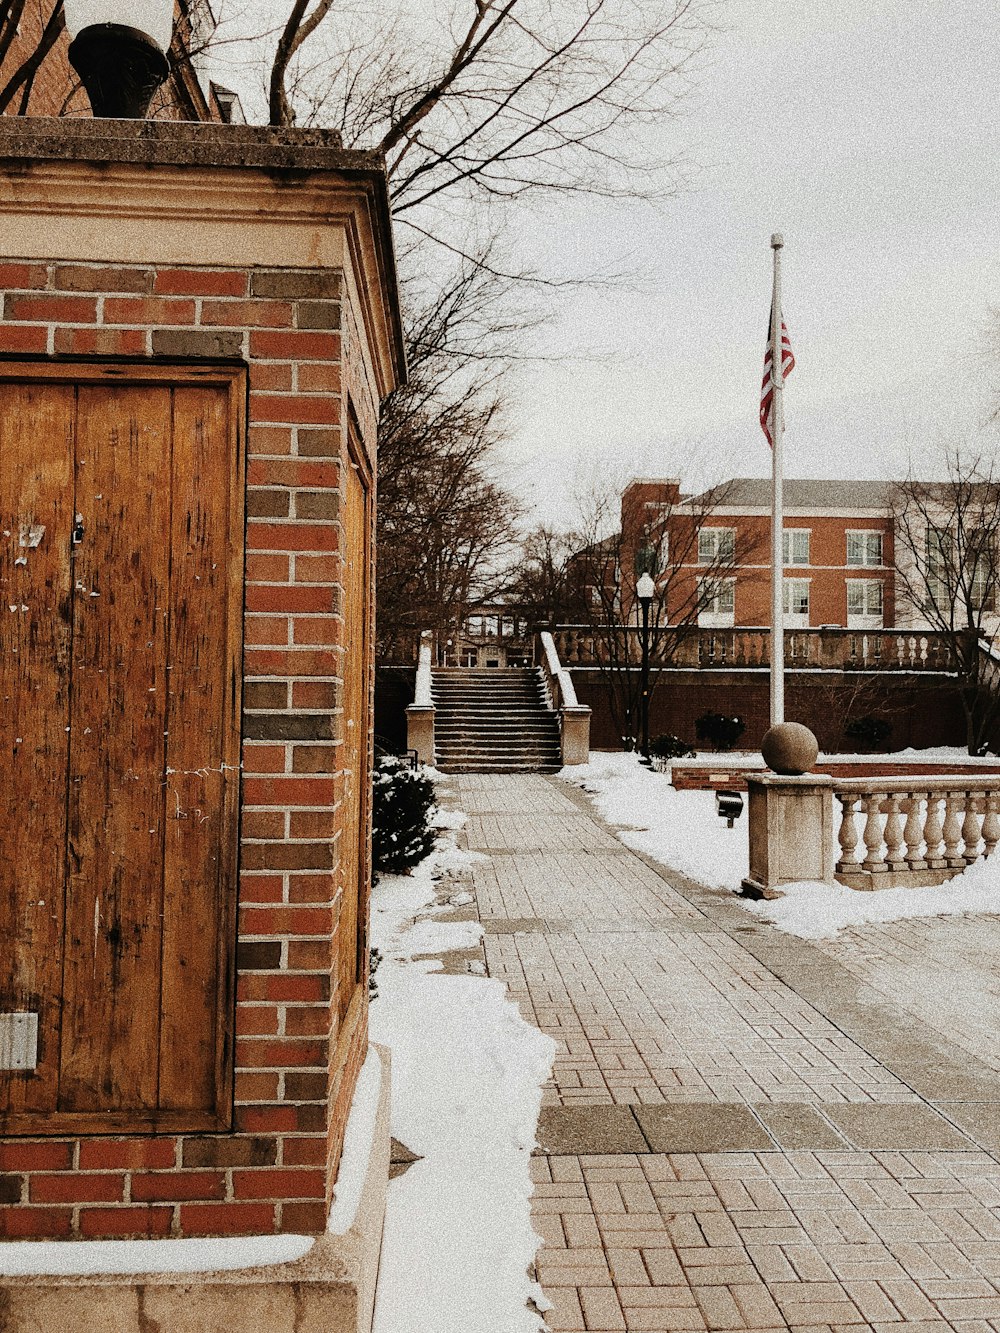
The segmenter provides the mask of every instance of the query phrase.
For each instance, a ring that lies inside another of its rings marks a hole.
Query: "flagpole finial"
[[[773,233],[771,239],[771,245],[773,249],[777,249],[782,248],[784,244],[783,235],[780,233]]]

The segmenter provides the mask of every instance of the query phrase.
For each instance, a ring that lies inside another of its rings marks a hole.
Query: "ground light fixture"
[[[641,734],[640,746],[643,763],[648,765],[650,761],[649,730],[649,614],[651,602],[655,593],[655,583],[648,571],[640,576],[636,584],[636,595],[639,601],[641,610],[641,714],[640,718]]]
[[[65,0],[66,25],[71,39],[69,59],[87,91],[95,118],[141,119],[145,117],[154,94],[168,76],[170,67],[167,56],[171,41],[174,5],[172,0]]]

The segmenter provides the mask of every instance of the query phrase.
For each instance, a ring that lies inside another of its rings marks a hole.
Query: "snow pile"
[[[132,1241],[36,1242],[0,1242],[0,1274],[12,1276],[43,1275],[67,1276],[111,1274],[194,1273],[209,1271],[228,1271],[293,1262],[304,1257],[313,1248],[314,1238],[306,1236],[288,1234],[238,1238]]]
[[[482,936],[478,924],[435,921],[435,875],[459,872],[481,857],[459,850],[449,839],[409,876],[382,878],[373,895],[373,942],[385,955],[378,974],[379,998],[371,1009],[371,1037],[392,1049],[393,1135],[421,1158],[389,1190],[374,1333],[537,1333],[542,1321],[526,1307],[530,1297],[543,1306],[540,1289],[529,1281],[528,1271],[540,1242],[531,1227],[529,1162],[541,1101],[541,1087],[551,1071],[556,1043],[523,1020],[499,981],[443,975],[435,961],[411,961],[413,955],[468,947]]]
[[[748,869],[748,841],[746,813],[730,828],[716,815],[713,791],[674,791],[668,776],[645,769],[634,754],[593,753],[590,764],[564,769],[561,776],[593,795],[600,817],[622,830],[618,836],[628,846],[708,886],[737,890]]]
[[[1000,909],[1000,861],[993,858],[976,863],[960,875],[937,887],[882,889],[865,893],[839,884],[831,886],[813,882],[804,882],[782,885],[783,898],[745,903],[748,908],[786,932],[805,939],[831,938],[844,928],[913,918],[978,913],[997,913]]]
[[[594,796],[599,815],[621,830],[618,835],[626,845],[707,886],[738,891],[749,865],[747,813],[730,830],[716,814],[713,791],[674,791],[667,776],[650,772],[632,754],[595,754],[589,765],[564,769],[561,775]],[[767,901],[742,900],[745,906],[783,931],[807,939],[831,938],[844,928],[911,918],[1000,912],[1000,856],[978,862],[958,876],[938,887],[882,889],[869,892],[811,882],[782,885],[783,898]]]
[[[973,767],[996,768],[1000,760],[996,755],[970,756],[966,748],[941,746],[922,749],[911,748],[883,753],[834,753],[820,752],[817,761],[818,766],[830,764],[857,764],[862,765],[896,763],[951,765],[957,770]],[[701,752],[692,757],[674,761],[679,768],[702,768],[721,771],[754,770],[764,771],[766,767],[759,751]]]
[[[328,1219],[327,1230],[330,1235],[344,1235],[353,1225],[363,1189],[366,1171],[370,1160],[382,1083],[381,1061],[377,1053],[370,1048],[358,1078],[346,1129],[334,1194],[334,1199]]]

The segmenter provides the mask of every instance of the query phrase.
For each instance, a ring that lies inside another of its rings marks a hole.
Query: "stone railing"
[[[830,629],[785,630],[785,665],[791,669],[925,671],[954,672],[957,668],[949,636],[935,631]],[[671,628],[671,668],[704,669],[732,669],[765,668],[770,664],[770,631],[763,627],[693,628],[685,633]],[[587,626],[558,626],[552,633],[558,657],[565,667],[597,666],[608,659],[607,633]],[[614,655],[639,665],[641,658],[640,630],[633,625],[614,630],[623,648]],[[651,634],[653,665],[658,665],[655,628]]]
[[[570,673],[562,667],[552,634],[548,630],[537,634],[535,645],[535,660],[541,668],[551,703],[559,714],[562,763],[566,766],[582,764],[589,762],[590,707],[579,703]]]
[[[839,805],[839,856],[835,870],[837,879],[852,887],[870,889],[900,885],[918,886],[942,883],[983,857],[990,857],[1000,840],[1000,776],[976,781],[970,774],[936,778],[834,780],[834,796]]]
[[[430,630],[421,633],[416,680],[414,702],[407,707],[407,747],[415,751],[420,762],[433,766],[435,759],[435,743],[434,734],[435,712],[432,695],[432,672],[434,637]]]

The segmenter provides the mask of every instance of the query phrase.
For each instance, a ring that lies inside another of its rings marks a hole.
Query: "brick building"
[[[675,604],[698,602],[698,624],[706,628],[767,625],[770,620],[770,482],[766,479],[736,478],[698,496],[683,496],[678,480],[635,480],[622,496],[621,587],[623,609],[630,612],[635,584],[630,572],[645,567],[660,571],[679,560],[679,576],[672,581],[671,594]],[[889,628],[898,625],[894,570],[894,535],[891,508],[892,482],[789,479],[784,486],[784,592],[785,626],[796,629],[827,627],[859,629]],[[707,585],[707,596],[693,590]]]

